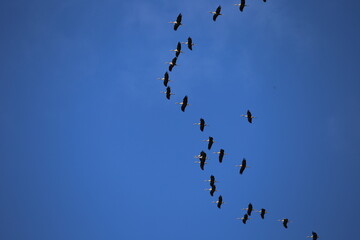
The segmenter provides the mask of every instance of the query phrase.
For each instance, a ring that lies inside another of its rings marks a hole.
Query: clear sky
[[[360,73],[360,26],[360,1],[321,1],[251,0],[242,14],[233,0],[166,1],[162,0],[104,1],[82,0],[44,1],[6,0],[0,2],[0,240],[151,239],[167,240],[194,239],[271,239],[275,240],[304,239],[315,230],[323,240],[354,239],[359,235],[360,169]],[[168,50],[175,48],[178,41],[186,41],[189,35],[196,44],[192,52],[185,48],[170,76],[170,85],[174,94],[169,102],[161,92],[165,89],[158,77],[162,77],[174,53]],[[235,219],[244,215],[244,209],[250,201],[255,209],[266,208],[269,212],[264,221],[255,213],[246,225]],[[203,172],[193,157],[205,149],[210,159]],[[205,189],[210,185],[205,181],[212,173],[216,178],[218,191],[213,198]],[[175,33],[168,21],[174,21],[180,12],[183,16],[183,24]],[[235,165],[240,163],[245,157],[250,167],[240,176]],[[190,103],[184,114],[177,104],[187,94]],[[229,153],[220,165],[214,152],[221,148]],[[202,134],[195,124],[202,116],[209,125]],[[214,11],[218,5],[222,6],[222,15],[213,23],[210,11]],[[249,108],[256,117],[251,125],[242,116]],[[207,151],[204,140],[213,135],[215,142],[211,151]],[[220,193],[226,203],[219,210],[214,203]],[[276,219],[290,218],[289,229],[284,229]]]

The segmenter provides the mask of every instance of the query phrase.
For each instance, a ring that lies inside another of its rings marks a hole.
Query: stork
[[[183,53],[183,51],[181,51],[181,44],[182,43],[178,42],[177,47],[176,49],[172,50],[169,51],[174,51],[177,58],[180,54],[181,53]]]
[[[182,99],[184,100],[180,103],[175,103],[178,104],[182,105],[181,108],[181,109],[184,113],[186,108],[189,104],[188,103],[188,97],[186,96]]]
[[[182,22],[182,14],[180,13],[177,17],[176,21],[170,22],[168,22],[174,24],[174,30],[176,31],[181,24],[182,26],[181,20]]]
[[[171,62],[165,62],[165,63],[169,64],[169,71],[171,72],[173,68],[173,67],[177,65],[176,63],[177,61],[177,57],[174,57]]]
[[[247,115],[240,115],[243,117],[247,118],[249,123],[252,123],[252,119],[256,117],[252,116],[251,112],[248,110],[247,111]]]
[[[195,158],[197,158],[201,161],[197,161],[194,163],[200,163],[200,167],[203,171],[204,169],[204,164],[208,164],[206,162],[207,158],[206,153],[203,151],[202,150],[198,156],[195,156]]]
[[[194,123],[194,125],[199,125],[200,126],[200,130],[203,131],[204,131],[204,127],[207,126],[209,126],[205,124],[205,120],[202,118],[200,118],[200,123]]]
[[[217,182],[216,180],[215,182],[215,178],[212,174],[210,177],[210,180],[205,180],[203,181],[208,181],[210,184],[210,186],[214,185],[216,181]]]
[[[213,137],[209,136],[209,139],[205,140],[202,140],[208,142],[208,150],[210,150],[212,146],[215,141],[214,142]]]
[[[242,209],[245,210],[247,210],[247,215],[251,216],[252,211],[254,210],[252,205],[253,204],[249,203],[247,208]]]
[[[224,156],[225,155],[226,155],[228,154],[224,152],[224,149],[220,149],[220,151],[218,152],[214,152],[212,153],[219,154],[219,161],[221,164]]]
[[[311,236],[307,236],[307,238],[313,238],[313,240],[317,240],[319,237],[316,232],[312,231],[312,235]]]
[[[157,78],[158,80],[162,80],[165,87],[167,87],[169,81],[172,81],[169,79],[169,75],[168,72],[165,72],[165,73],[163,78]]]
[[[237,218],[237,219],[241,219],[244,224],[246,224],[247,220],[250,219],[248,215],[249,214],[243,214],[245,215],[241,218]]]
[[[240,174],[242,174],[244,172],[245,168],[249,168],[249,166],[247,166],[245,157],[242,161],[242,164],[240,165],[235,165],[236,167],[240,167]]]
[[[217,207],[220,209],[222,204],[226,202],[223,202],[221,194],[218,198],[218,201],[211,202],[213,203],[217,203]]]
[[[211,185],[211,188],[207,189],[204,189],[210,191],[210,195],[213,196],[214,192],[217,191],[216,188],[215,184]]]
[[[282,222],[284,227],[287,228],[289,227],[287,225],[289,221],[287,218],[283,218],[285,219],[280,219],[276,221],[281,221]]]
[[[240,0],[242,1],[238,4],[234,4],[235,6],[239,6],[240,11],[242,12],[245,6],[249,6],[245,4],[245,0]],[[265,1],[267,0],[263,0]]]
[[[263,207],[260,211],[255,211],[258,212],[259,212],[262,219],[264,219],[265,214],[268,213]]]
[[[192,46],[195,45],[192,41],[192,38],[190,37],[189,36],[187,42],[182,42],[182,44],[186,44],[190,50],[192,50]]]
[[[219,5],[216,10],[215,12],[208,12],[213,14],[213,21],[217,21],[216,20],[219,15],[223,15],[221,13],[221,6]]]
[[[166,98],[170,100],[170,96],[172,95],[176,95],[172,93],[171,94],[171,89],[170,86],[167,87],[165,92],[161,92],[166,94]]]

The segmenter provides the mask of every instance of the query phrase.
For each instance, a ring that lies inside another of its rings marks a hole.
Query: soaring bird
[[[282,222],[284,227],[287,228],[288,228],[287,223],[288,225],[289,220],[286,218],[282,219],[276,221],[281,221]]]
[[[171,89],[170,86],[167,87],[165,92],[161,92],[166,94],[166,98],[170,100],[170,96],[172,95],[176,95],[172,93],[171,94]]]
[[[215,178],[212,174],[210,177],[210,186],[216,185],[215,184],[216,180],[215,182]]]
[[[226,155],[228,154],[224,152],[224,149],[220,149],[220,151],[218,152],[214,152],[212,153],[219,154],[219,161],[221,164],[224,156],[225,155]]]
[[[196,163],[200,163],[200,167],[203,171],[204,169],[204,165],[206,164],[207,156],[205,152],[203,151],[202,150],[198,156],[196,156],[194,157],[199,159],[199,161],[194,162]]]
[[[172,50],[169,51],[174,51],[176,56],[177,57],[178,57],[180,53],[184,53],[181,51],[181,44],[182,43],[178,42],[177,47],[176,49]]]
[[[212,203],[217,203],[217,207],[220,209],[222,204],[224,203],[221,194],[218,198],[218,199],[219,200]]]
[[[317,240],[319,238],[316,232],[312,232],[312,235],[311,236],[307,236],[307,238],[313,238],[313,240]]]
[[[251,203],[249,203],[247,208],[242,209],[245,210],[247,210],[247,215],[251,216],[252,210],[253,212],[253,207]]]
[[[190,50],[192,50],[192,46],[195,45],[192,41],[192,38],[190,37],[189,36],[187,42],[182,42],[182,44],[186,44]]]
[[[176,21],[170,22],[168,23],[173,23],[174,25],[174,30],[176,31],[181,24],[182,26],[181,20],[182,22],[182,14],[180,13],[177,17]]]
[[[217,21],[216,20],[219,15],[223,15],[221,13],[221,6],[219,5],[216,10],[215,12],[208,12],[213,14],[213,21]]]
[[[245,6],[249,6],[245,4],[245,0],[241,0],[240,4],[234,4],[235,6],[239,6],[240,11],[242,12]],[[263,0],[265,1],[267,0]]]
[[[216,188],[215,184],[211,185],[211,188],[207,189],[204,189],[210,191],[210,195],[213,196],[214,192],[217,191]]]
[[[240,174],[242,174],[244,172],[245,168],[249,168],[248,167],[246,164],[246,160],[245,157],[242,161],[242,164],[240,165],[235,165],[236,167],[240,167]]]
[[[199,125],[200,126],[200,130],[203,131],[204,131],[204,127],[207,126],[209,126],[205,124],[205,120],[202,118],[200,118],[200,123],[194,123],[194,125]]]
[[[207,141],[208,143],[208,150],[210,150],[212,146],[215,141],[214,142],[213,137],[209,136],[209,139],[205,140],[202,141]]]
[[[186,108],[189,104],[188,103],[188,97],[186,96],[182,99],[184,100],[180,103],[175,103],[178,104],[182,105],[181,108],[181,109],[184,113]]]
[[[260,211],[256,211],[259,212],[262,219],[264,219],[265,214],[268,213],[263,207]]]
[[[167,87],[169,81],[172,81],[169,79],[169,75],[168,72],[165,72],[164,77],[162,78],[158,78],[158,80],[162,80],[165,87]]]
[[[250,219],[248,215],[249,214],[243,214],[245,215],[241,218],[237,218],[237,219],[241,219],[244,224],[246,224],[247,220]]]
[[[169,64],[169,71],[172,71],[173,67],[177,65],[176,63],[177,61],[177,57],[174,57],[171,62],[167,62],[165,63]]]
[[[248,110],[247,111],[247,115],[240,115],[242,116],[246,118],[247,118],[249,123],[252,123],[252,119],[256,117],[252,116],[251,112]]]

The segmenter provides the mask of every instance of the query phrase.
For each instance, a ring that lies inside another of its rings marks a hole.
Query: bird
[[[177,17],[176,21],[170,22],[168,23],[173,23],[174,25],[174,30],[176,31],[181,24],[182,26],[181,20],[182,22],[182,14],[180,13]]]
[[[221,194],[218,198],[218,201],[212,202],[213,203],[217,203],[217,207],[220,209],[222,204],[224,203],[222,199],[222,198]]]
[[[245,0],[241,0],[240,4],[234,4],[235,6],[239,6],[240,11],[242,12],[245,6],[249,6],[245,4]],[[265,1],[267,0],[263,0]]]
[[[189,36],[187,42],[182,42],[182,44],[186,44],[190,50],[192,50],[192,46],[195,45],[192,41],[192,38],[190,37]]]
[[[176,63],[177,61],[177,57],[174,57],[171,62],[167,62],[165,63],[169,64],[169,71],[171,72],[173,68],[173,67],[177,65]]]
[[[288,225],[289,220],[286,218],[282,219],[276,221],[281,221],[282,222],[284,227],[287,228],[288,228],[287,223]]]
[[[247,115],[240,115],[247,118],[249,123],[252,123],[252,119],[256,117],[252,116],[251,112],[248,110],[247,111]]]
[[[175,103],[178,104],[182,105],[181,108],[181,109],[184,113],[186,108],[189,104],[188,103],[188,97],[186,96],[182,99],[184,100],[180,103]]]
[[[169,81],[172,81],[169,79],[169,75],[168,72],[165,72],[165,73],[163,78],[157,78],[158,80],[162,80],[165,87],[167,87]]]
[[[199,161],[195,161],[195,163],[200,163],[200,167],[203,171],[204,169],[204,165],[208,163],[206,163],[207,157],[207,156],[205,152],[203,151],[202,150],[198,156],[196,156],[194,157],[199,159]]]
[[[170,96],[172,95],[176,95],[172,93],[171,94],[171,89],[170,86],[167,87],[165,92],[161,92],[166,94],[166,98],[170,100]]]
[[[223,15],[219,12],[221,12],[221,6],[219,5],[216,10],[215,12],[208,12],[213,14],[213,21],[217,21],[216,20],[219,15]]]
[[[210,184],[211,186],[215,185],[215,181],[216,183],[215,178],[212,174],[210,177]]]
[[[218,152],[214,152],[212,153],[219,154],[219,161],[221,164],[224,156],[225,155],[226,155],[228,154],[224,152],[224,149],[220,149],[220,151]]]
[[[312,231],[312,235],[311,236],[307,236],[307,238],[313,238],[313,240],[317,240],[319,238],[316,232]]]
[[[176,49],[172,50],[169,51],[174,51],[177,58],[180,54],[180,53],[184,53],[181,51],[181,44],[182,43],[178,42],[177,47]]]
[[[217,191],[216,188],[215,184],[211,185],[211,188],[207,189],[204,189],[210,191],[210,195],[213,196],[214,192]]]
[[[244,171],[246,167],[247,168],[250,167],[246,165],[246,160],[245,157],[242,161],[242,164],[240,165],[235,165],[236,167],[240,167],[240,173],[241,175]]]
[[[194,125],[199,125],[200,126],[200,130],[203,131],[204,131],[204,127],[207,126],[209,126],[205,124],[205,120],[202,118],[200,118],[200,123],[194,123]]]
[[[202,141],[207,141],[208,143],[208,150],[210,150],[212,146],[215,141],[213,141],[213,137],[209,136],[209,139],[205,140]]]
[[[263,2],[266,2],[266,0],[263,0]]]
[[[245,210],[247,210],[247,215],[251,216],[252,210],[253,212],[253,207],[251,203],[249,203],[247,208],[242,209]]]
[[[237,218],[237,219],[241,219],[244,224],[246,224],[247,220],[250,219],[248,215],[249,214],[243,214],[245,215],[241,218]]]
[[[263,207],[260,211],[255,211],[258,212],[259,212],[262,219],[264,219],[265,214],[268,213]]]

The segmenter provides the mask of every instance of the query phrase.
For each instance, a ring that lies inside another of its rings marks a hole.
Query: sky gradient
[[[257,239],[304,239],[315,230],[323,240],[353,239],[359,235],[358,220],[360,196],[360,147],[360,78],[359,57],[360,1],[309,1],[293,2],[282,0],[250,0],[243,13],[234,5],[237,1],[214,0],[182,1],[139,0],[129,1],[106,0],[102,1],[65,0],[60,2],[39,0],[29,1],[13,0],[0,3],[0,173],[0,240],[145,239]],[[185,48],[170,76],[173,95],[169,102],[161,92],[166,89],[158,79],[168,68],[164,62],[172,60],[177,41],[186,41],[190,35],[195,44],[192,52]],[[215,142],[203,172],[195,162],[194,156],[206,149],[205,139],[213,135]],[[266,208],[269,212],[263,221],[256,213],[246,225],[235,219],[242,216],[249,201],[255,209]],[[217,192],[213,198],[204,189],[210,187],[205,181],[212,174],[218,179]],[[180,12],[183,16],[183,25],[175,32],[167,22],[174,21]],[[245,157],[250,167],[240,176],[236,167]],[[190,103],[184,114],[177,104],[187,94]],[[214,152],[221,148],[229,153],[220,165]],[[210,11],[214,11],[218,5],[222,6],[222,15],[213,23]],[[242,116],[249,108],[256,117],[250,125]],[[209,125],[202,133],[195,124],[203,117]],[[226,203],[219,209],[212,203],[220,193]],[[290,218],[289,229],[284,229],[276,219]]]

